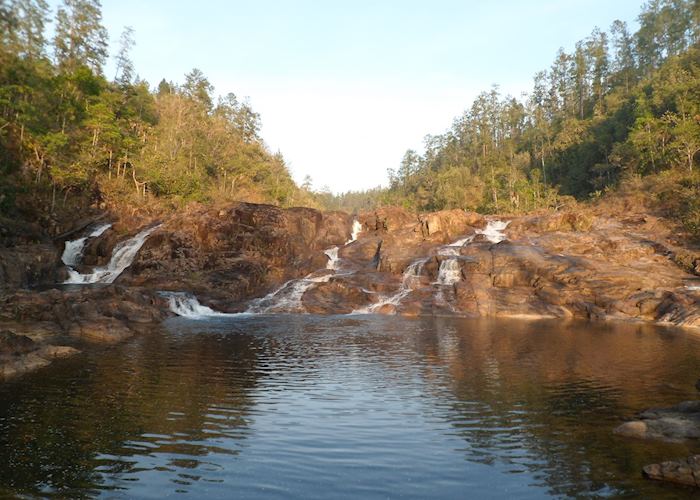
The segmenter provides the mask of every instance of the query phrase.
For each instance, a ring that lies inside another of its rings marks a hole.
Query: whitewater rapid
[[[88,240],[100,236],[108,229],[112,227],[112,223],[106,223],[98,226],[90,233],[86,236],[74,240],[66,241],[62,256],[62,260],[64,264],[71,267],[77,265],[81,262],[84,248]]]
[[[152,232],[161,226],[157,225],[142,231],[133,237],[119,243],[114,247],[110,261],[106,266],[100,267],[95,267],[92,272],[83,274],[70,267],[68,271],[70,277],[63,283],[72,284],[113,283],[122,272],[131,265],[138,252]]]
[[[438,272],[437,281],[432,284],[441,286],[437,292],[438,302],[445,302],[443,287],[449,287],[462,280],[461,268],[458,258],[462,247],[472,242],[477,235],[482,235],[490,242],[495,244],[506,240],[505,230],[510,221],[490,220],[483,230],[476,230],[474,235],[461,238],[438,249],[438,255],[443,256]],[[389,305],[394,306],[400,305],[403,299],[411,293],[413,284],[419,279],[424,266],[431,257],[427,257],[413,262],[404,271],[400,287],[394,294],[384,297],[374,304],[355,310],[350,314],[368,314],[376,312]]]
[[[167,296],[170,310],[180,316],[192,319],[205,319],[209,317],[227,317],[257,314],[263,314],[286,313],[290,312],[301,313],[305,312],[302,300],[305,293],[317,283],[328,282],[339,268],[340,259],[339,254],[340,246],[333,246],[323,252],[329,258],[325,270],[316,271],[302,278],[290,280],[268,294],[251,302],[246,311],[242,313],[230,314],[217,312],[206,306],[201,305],[195,296],[186,292],[160,292]],[[356,241],[362,230],[362,224],[354,219],[350,239],[345,242],[344,247]]]

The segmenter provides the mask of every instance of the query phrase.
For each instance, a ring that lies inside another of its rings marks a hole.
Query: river
[[[676,497],[692,494],[690,490],[642,480],[641,466],[699,451],[686,445],[638,441],[613,435],[612,429],[641,409],[696,398],[694,384],[700,373],[700,338],[685,332],[646,325],[550,321],[472,320],[440,317],[257,315],[194,321],[181,318],[167,320],[161,329],[111,348],[96,348],[0,386],[0,496],[37,495],[160,498],[173,495],[213,498],[456,498],[596,496]]]

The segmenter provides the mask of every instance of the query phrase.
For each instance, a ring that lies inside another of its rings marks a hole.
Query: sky
[[[421,0],[347,1],[275,0],[185,0],[103,0],[103,21],[110,33],[112,53],[116,51],[119,36],[125,25],[134,28],[136,44],[131,53],[137,73],[154,87],[162,78],[179,84],[193,67],[199,68],[214,86],[217,96],[233,92],[240,98],[247,97],[262,119],[261,135],[272,152],[281,151],[297,183],[310,174],[315,189],[328,188],[335,193],[387,185],[387,168],[396,168],[407,148],[422,150],[424,135],[444,133],[479,93],[497,83],[504,94],[519,96],[530,88],[533,74],[550,66],[559,47],[571,50],[577,41],[587,36],[595,26],[607,30],[614,19],[626,21],[634,29],[642,0]],[[105,70],[107,77],[114,77],[112,61]]]

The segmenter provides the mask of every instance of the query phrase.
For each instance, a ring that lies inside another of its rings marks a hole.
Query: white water
[[[685,287],[687,290],[694,291],[700,291],[700,286],[689,285]]]
[[[476,230],[474,235],[463,238],[439,249],[437,254],[445,256],[458,256],[460,247],[472,242],[476,234],[484,235],[487,240],[492,243],[498,243],[507,239],[504,231],[509,223],[498,220],[489,220],[487,226],[482,230]],[[461,269],[459,262],[455,257],[441,261],[436,284],[450,286],[461,280]]]
[[[254,314],[262,314],[282,312],[305,312],[302,300],[306,291],[317,283],[328,282],[335,273],[324,273],[314,272],[301,279],[295,279],[288,281],[281,286],[264,297],[254,300],[249,306],[245,313]],[[325,255],[329,258],[325,269],[332,271],[337,271],[341,260],[338,254],[341,247],[335,246],[324,250]],[[361,223],[355,219],[352,226],[351,238],[343,245],[348,245],[356,240],[362,229]]]
[[[511,221],[490,220],[487,224],[486,228],[482,230],[477,230],[475,234],[480,234],[485,236],[491,243],[498,243],[507,239],[504,231],[507,227]]]
[[[339,260],[338,252],[340,247],[334,246],[324,251],[324,253],[330,258],[325,268],[331,270],[335,270],[338,268]]]
[[[328,282],[333,275],[332,273],[315,276],[313,276],[318,273],[312,273],[301,279],[294,279],[286,282],[280,287],[267,295],[252,302],[245,313],[254,314],[262,314],[280,312],[304,312],[304,307],[302,301],[303,296],[306,291],[316,283]]]
[[[365,307],[353,311],[351,314],[369,314],[375,312],[388,305],[398,306],[405,297],[411,293],[413,285],[416,281],[420,279],[424,265],[428,262],[429,257],[415,261],[405,269],[402,278],[402,282],[397,292],[392,295],[381,298],[378,302]]]
[[[117,244],[113,250],[112,256],[107,266],[94,268],[92,273],[82,274],[72,269],[69,269],[69,279],[63,283],[68,284],[112,283],[126,268],[130,266],[138,252],[150,234],[157,229],[160,225],[142,231],[133,237]]]
[[[440,265],[437,281],[438,284],[447,286],[452,285],[460,281],[462,277],[461,274],[461,267],[457,258],[447,259],[442,261]]]
[[[339,263],[340,259],[338,254],[340,247],[334,246],[324,251],[324,253],[330,258],[326,266],[326,269],[333,270],[339,270]],[[357,240],[358,235],[362,230],[362,225],[358,220],[354,220],[352,227],[351,238],[344,243],[345,246]]]
[[[489,242],[496,243],[506,240],[505,230],[509,223],[498,220],[489,220],[484,230],[476,230],[474,235],[464,237],[438,249],[438,255],[451,257],[442,260],[435,285],[450,286],[462,280],[460,264],[458,258],[461,247],[472,242],[476,234],[484,235]],[[412,292],[412,285],[416,278],[420,276],[424,265],[430,258],[426,258],[417,261],[408,266],[403,275],[402,282],[397,292],[369,306],[353,311],[354,314],[364,314],[376,312],[386,305],[398,306],[404,298]],[[442,287],[437,291],[437,298],[439,302],[446,302]]]
[[[355,241],[356,241],[359,234],[362,230],[362,225],[357,219],[353,221],[351,236],[351,239],[346,242],[345,245],[346,245]]]
[[[68,266],[74,266],[80,263],[85,245],[88,239],[97,237],[101,235],[113,225],[108,223],[98,226],[88,235],[75,240],[67,241],[65,243],[64,251],[62,255],[62,261]]]
[[[229,317],[240,316],[246,313],[223,313],[215,311],[210,308],[199,303],[198,299],[192,294],[184,292],[158,292],[168,299],[168,305],[170,310],[179,316],[191,319],[205,319],[213,317]]]

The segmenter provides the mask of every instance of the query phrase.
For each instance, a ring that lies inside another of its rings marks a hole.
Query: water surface
[[[645,407],[676,403],[697,396],[693,386],[700,372],[699,338],[680,331],[640,325],[394,317],[281,315],[215,319],[208,321],[168,320],[163,328],[116,347],[96,349],[0,387],[0,495],[37,495],[160,498],[171,495],[217,498],[360,498],[634,496],[678,498],[692,495],[692,490],[645,481],[640,475],[642,465],[699,451],[690,447],[632,440],[611,435],[612,428]]]

